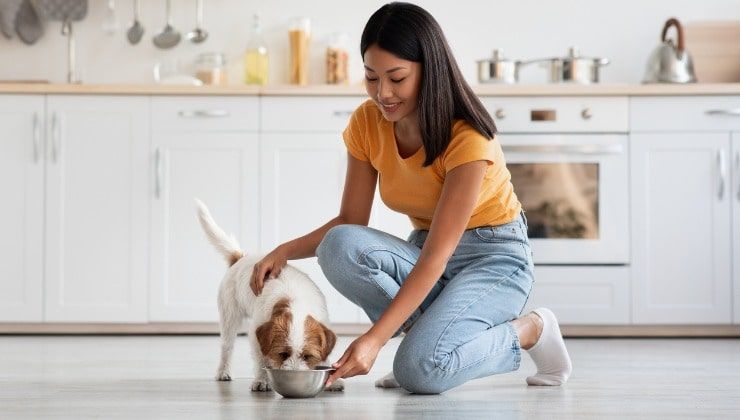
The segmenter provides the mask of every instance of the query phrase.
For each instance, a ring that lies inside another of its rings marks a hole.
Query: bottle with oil
[[[268,48],[263,36],[260,22],[259,15],[255,14],[253,18],[253,26],[244,56],[245,75],[244,82],[248,84],[266,85],[268,81],[269,61]]]

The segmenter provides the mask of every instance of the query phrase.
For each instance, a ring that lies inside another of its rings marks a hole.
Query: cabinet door
[[[42,296],[43,264],[43,184],[44,162],[43,137],[44,96],[34,96],[0,95],[0,125],[3,131],[0,142],[0,191],[2,195],[2,204],[0,208],[0,290],[0,322],[27,321],[41,321],[43,316]]]
[[[730,171],[733,180],[731,194],[733,205],[733,243],[732,247],[734,280],[734,300],[734,323],[740,324],[740,132],[733,132],[732,149],[733,149],[732,158],[732,171]]]
[[[726,133],[653,133],[631,135],[632,192],[633,296],[634,322],[640,324],[660,323],[672,324],[729,323],[731,319],[730,198],[727,178],[723,174],[728,166],[730,136]]]
[[[48,135],[46,183],[46,320],[69,322],[146,322],[146,299],[148,243],[148,189],[149,99],[145,97],[97,96],[55,96],[48,96]]]
[[[197,219],[194,198],[198,198],[206,204],[218,225],[227,233],[233,233],[246,253],[257,251],[259,242],[258,221],[259,196],[258,191],[258,138],[257,133],[200,131],[176,132],[154,132],[152,150],[152,238],[150,304],[150,320],[189,322],[218,321],[217,298],[218,287],[228,267],[225,260],[209,243]]]
[[[261,182],[262,188],[262,249],[266,253],[281,243],[301,236],[324,224],[338,214],[346,169],[346,148],[336,133],[272,134],[262,136]],[[307,273],[325,294],[331,321],[335,323],[356,323],[359,318],[359,309],[335,290],[324,276],[315,258],[289,261],[295,266]]]

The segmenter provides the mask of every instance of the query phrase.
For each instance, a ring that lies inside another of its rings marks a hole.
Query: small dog
[[[248,338],[251,344],[255,368],[255,378],[251,386],[252,391],[270,391],[271,387],[263,367],[287,369],[311,369],[320,364],[328,365],[327,359],[336,342],[336,335],[327,327],[328,315],[324,296],[312,280],[304,273],[289,265],[282,270],[279,276],[266,282],[261,294],[256,297],[249,285],[254,264],[259,261],[259,257],[245,256],[234,237],[226,234],[213,220],[206,206],[196,198],[199,221],[209,241],[228,261],[229,268],[221,283],[218,297],[221,337],[221,358],[216,379],[222,381],[230,381],[230,361],[235,339],[244,318],[249,318]],[[341,381],[336,381],[326,390],[341,391],[345,387]]]

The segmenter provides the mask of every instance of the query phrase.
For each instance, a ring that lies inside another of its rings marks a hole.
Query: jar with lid
[[[195,77],[202,81],[204,85],[226,85],[228,82],[228,77],[226,65],[226,58],[223,53],[211,52],[199,54],[195,60]]]
[[[349,36],[345,33],[337,33],[330,36],[326,52],[326,83],[331,84],[347,84],[349,80],[348,75],[348,59],[349,57],[347,45]]]
[[[309,54],[311,31],[311,22],[309,18],[302,17],[300,18],[295,18],[290,22],[289,29],[289,47],[290,51],[289,64],[289,81],[291,84],[304,85],[308,85],[309,61]]]

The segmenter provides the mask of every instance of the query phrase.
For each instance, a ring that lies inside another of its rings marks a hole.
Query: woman
[[[492,119],[464,80],[439,25],[429,13],[416,5],[390,2],[370,17],[361,37],[361,48],[369,99],[354,112],[343,135],[348,151],[348,166],[340,214],[311,233],[279,246],[256,265],[251,286],[259,294],[266,276],[276,277],[287,260],[316,256],[328,280],[338,291],[365,310],[374,325],[349,346],[341,358],[333,365],[337,369],[327,381],[368,373],[381,347],[393,336],[406,332],[395,357],[392,372],[375,384],[386,387],[400,386],[413,393],[439,393],[476,378],[517,370],[523,349],[528,350],[539,371],[526,382],[533,385],[560,385],[567,380],[572,367],[555,316],[544,307],[519,318],[533,284],[533,266],[525,219],[511,183]],[[414,229],[407,241],[367,227],[378,176],[382,200],[392,209],[409,215]]]

